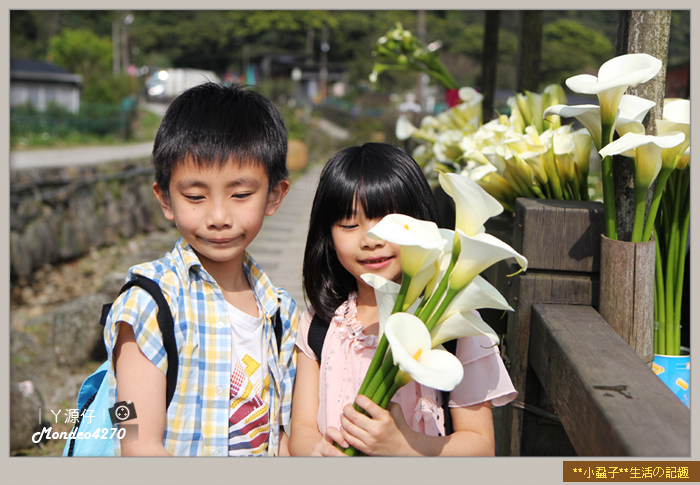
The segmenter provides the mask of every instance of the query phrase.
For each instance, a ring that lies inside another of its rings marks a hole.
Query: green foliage
[[[560,83],[569,77],[591,70],[596,71],[602,63],[614,56],[614,47],[606,37],[574,20],[561,19],[544,26],[541,69],[542,84]]]
[[[62,67],[68,71],[82,75],[86,84],[90,82],[94,76],[100,76],[112,70],[112,41],[106,37],[99,37],[91,31],[86,29],[64,29],[61,33],[50,40],[48,56],[57,65]]]
[[[116,76],[110,73],[99,77],[92,78],[90,82],[85,84],[81,98],[81,102],[94,103],[102,103],[118,105],[122,99],[126,98],[134,94],[137,89],[136,78],[123,73]]]

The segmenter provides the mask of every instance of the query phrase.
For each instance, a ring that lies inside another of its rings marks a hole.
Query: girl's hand
[[[346,455],[335,447],[335,443],[339,444],[344,448],[350,446],[345,441],[340,431],[332,427],[328,427],[323,437],[323,439],[316,443],[310,456],[337,456],[346,457]]]
[[[401,407],[395,403],[390,403],[388,410],[384,410],[364,395],[358,395],[355,402],[370,414],[371,418],[355,410],[352,405],[345,406],[341,420],[342,427],[340,432],[345,441],[367,455],[404,456],[416,453],[409,444],[410,436],[414,433],[405,421]]]

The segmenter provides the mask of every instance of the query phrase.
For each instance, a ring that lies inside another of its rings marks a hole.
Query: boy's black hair
[[[287,153],[287,131],[281,114],[275,105],[262,95],[239,86],[224,86],[209,82],[188,89],[174,100],[166,111],[155,138],[152,156],[155,170],[155,181],[168,196],[171,171],[179,164],[191,159],[199,166],[221,166],[230,160],[245,164],[263,163],[269,179],[270,190],[288,176],[286,161]]]
[[[362,207],[368,219],[380,218],[393,212],[438,223],[438,209],[431,190],[419,166],[408,154],[399,148],[385,143],[368,143],[363,145],[345,148],[330,158],[322,172],[313,202],[303,264],[303,285],[309,302],[323,322],[328,323],[336,310],[348,297],[350,292],[357,290],[356,280],[339,262],[333,245],[331,231],[333,224],[346,217],[351,217],[356,203]]]

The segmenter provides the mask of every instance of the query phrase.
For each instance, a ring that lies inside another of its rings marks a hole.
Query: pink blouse
[[[319,408],[317,420],[318,429],[323,434],[328,427],[339,428],[342,410],[345,405],[353,403],[376,349],[377,336],[365,335],[363,326],[357,317],[356,294],[352,293],[347,301],[337,309],[331,321],[324,341],[319,374]],[[513,400],[517,395],[500,356],[500,352],[488,337],[464,337],[457,340],[456,355],[464,365],[464,379],[450,394],[449,407],[465,407],[489,401],[496,406],[502,406]],[[399,390],[391,401],[400,404],[407,422],[414,431],[433,436],[444,435],[444,417],[438,394],[434,389],[420,385],[413,381]],[[318,360],[308,343],[308,333],[314,310],[310,307],[300,318],[297,346],[309,359]]]

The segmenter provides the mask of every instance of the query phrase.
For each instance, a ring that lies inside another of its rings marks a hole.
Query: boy
[[[182,237],[172,251],[159,260],[131,267],[127,280],[139,273],[159,283],[173,314],[179,361],[177,386],[170,406],[165,410],[167,360],[156,318],[156,303],[143,289],[132,288],[116,299],[105,327],[105,341],[111,364],[109,377],[111,406],[120,401],[132,401],[137,417],[122,424],[130,427],[114,453],[124,455],[253,456],[287,454],[287,437],[281,427],[289,422],[296,358],[294,352],[298,314],[296,304],[285,290],[275,288],[245,250],[259,232],[264,216],[273,216],[289,189],[286,164],[287,134],[282,117],[272,102],[252,91],[208,83],[190,89],[174,100],[164,116],[155,139],[153,153],[155,176],[153,189],[166,218],[174,221]],[[279,353],[273,325],[283,325]]]

